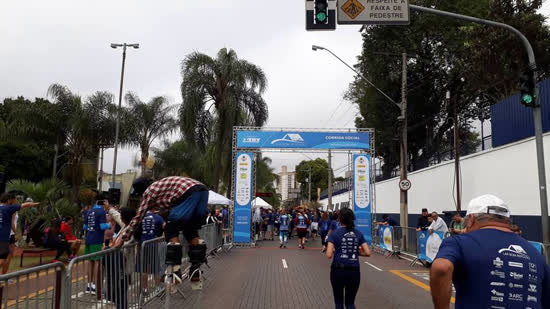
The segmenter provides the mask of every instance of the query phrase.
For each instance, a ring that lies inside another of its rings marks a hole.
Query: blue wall
[[[518,141],[529,137],[534,136],[534,129],[532,109],[526,107],[520,103],[520,95],[517,94],[491,106],[492,146],[496,147]],[[544,132],[550,131],[550,79],[546,79],[539,83],[540,89],[539,95],[540,99],[543,117],[543,128]]]

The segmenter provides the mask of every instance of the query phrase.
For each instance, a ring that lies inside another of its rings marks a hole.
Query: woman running
[[[332,232],[328,238],[327,252],[326,254],[329,259],[333,259],[331,267],[330,277],[336,309],[345,308],[350,309],[355,308],[354,302],[360,283],[360,271],[359,256],[370,256],[371,253],[363,234],[355,228],[354,222],[355,216],[352,210],[348,208],[343,208],[339,214],[339,219],[341,227]]]
[[[283,209],[280,216],[279,217],[279,232],[280,244],[280,248],[286,248],[286,245],[288,241],[288,232],[290,221],[289,217],[286,213],[286,210]]]
[[[298,237],[298,247],[302,249],[305,249],[305,240],[307,235],[308,221],[307,217],[304,214],[303,210],[299,210],[295,219],[295,224]]]
[[[321,238],[322,246],[322,252],[326,252],[327,238],[328,230],[329,232],[330,222],[329,217],[327,212],[323,212],[321,218],[319,222],[319,233]]]

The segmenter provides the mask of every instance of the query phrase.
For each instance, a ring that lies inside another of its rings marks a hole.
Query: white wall
[[[511,208],[512,215],[540,215],[540,205],[537,163],[534,138],[521,141],[461,158],[462,188],[462,209],[465,210],[469,201],[473,198],[480,195],[490,193],[502,198]],[[432,211],[455,210],[453,197],[454,161],[449,161],[441,164],[408,174],[413,187],[409,190],[409,214],[419,214],[424,207]],[[376,213],[399,213],[399,197],[398,178],[376,183]],[[550,184],[550,134],[545,134],[544,139],[547,183]],[[340,200],[348,201],[348,193],[346,193],[333,197],[333,204]],[[320,202],[326,206],[327,200],[325,199]]]

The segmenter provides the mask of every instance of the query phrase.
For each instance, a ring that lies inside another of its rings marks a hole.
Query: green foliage
[[[204,151],[213,143],[214,156],[213,175],[212,180],[208,184],[217,192],[222,176],[225,187],[231,187],[232,135],[234,126],[246,125],[263,126],[268,116],[267,106],[262,96],[267,85],[267,79],[261,68],[243,59],[239,59],[234,51],[223,48],[218,52],[216,59],[196,51],[185,58],[182,64],[182,71],[183,80],[181,87],[183,102],[179,112],[179,122],[182,135],[186,141]]]
[[[78,219],[79,208],[67,198],[70,188],[67,184],[57,179],[46,179],[36,183],[25,180],[16,180],[10,181],[7,185],[7,191],[15,191],[40,203],[37,207],[23,209],[20,213],[20,219],[33,225],[43,221],[44,226],[50,226],[55,220],[61,220],[65,217],[70,216]]]
[[[328,188],[328,163],[325,159],[318,158],[314,160],[305,161],[301,161],[296,167],[296,181],[300,183],[301,187],[302,197],[307,199],[309,191],[308,181],[305,180],[309,178],[309,171],[311,167],[311,197],[312,201],[316,201],[318,197],[317,192],[317,188],[321,188],[321,192],[322,191]]]
[[[256,166],[255,170],[256,192],[268,192],[273,193],[273,197],[262,197],[265,201],[277,209],[279,207],[281,202],[281,198],[279,194],[277,194],[275,185],[279,180],[278,175],[274,173],[274,168],[271,167],[272,160],[268,157],[262,157],[260,160],[255,162]]]
[[[0,171],[4,171],[5,173],[6,180],[19,179],[25,179],[33,181],[38,181],[44,178],[51,176],[51,159],[53,155],[53,150],[50,145],[42,145],[38,144],[12,141],[0,141]]]
[[[360,72],[396,101],[401,101],[401,53],[415,54],[416,58],[408,60],[408,142],[410,163],[416,169],[426,166],[430,160],[439,156],[442,149],[449,149],[447,135],[454,123],[446,120],[452,115],[454,103],[458,107],[461,123],[461,131],[472,131],[470,119],[488,119],[488,106],[514,93],[518,89],[519,73],[528,66],[526,54],[520,40],[509,31],[411,11],[411,25],[406,27],[368,26],[363,33],[363,49],[356,66]],[[550,32],[544,23],[545,17],[535,12],[541,1],[480,0],[448,1],[418,0],[414,4],[499,21],[513,25],[526,35],[534,47],[539,66],[539,73],[546,74],[550,69]],[[356,127],[371,127],[376,129],[376,153],[384,159],[383,171],[387,176],[399,163],[399,143],[400,125],[397,119],[401,111],[358,76],[350,86],[346,98],[359,105],[361,117],[356,119]],[[475,134],[466,134],[464,149],[470,149]],[[445,98],[446,91],[451,91],[452,101],[448,102]]]

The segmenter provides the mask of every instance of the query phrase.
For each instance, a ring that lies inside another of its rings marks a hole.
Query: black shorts
[[[16,242],[15,235],[11,235],[10,238],[9,243],[11,244],[15,244]]]
[[[315,234],[317,233],[317,230],[316,229],[312,229],[312,231],[311,232]]]
[[[167,242],[174,237],[178,237],[181,230],[185,238],[189,243],[194,238],[199,237],[198,231],[201,227],[201,224],[194,220],[189,222],[186,222],[182,220],[176,221],[168,221],[165,226],[165,237]]]
[[[8,256],[10,252],[10,245],[9,241],[0,241],[0,259],[7,259]]]
[[[297,229],[297,234],[299,238],[305,238],[307,234],[307,229]]]

